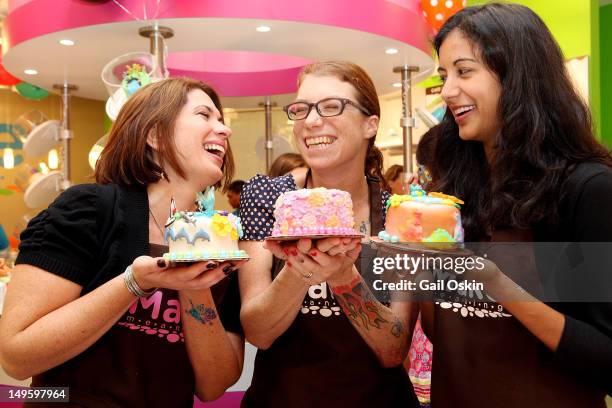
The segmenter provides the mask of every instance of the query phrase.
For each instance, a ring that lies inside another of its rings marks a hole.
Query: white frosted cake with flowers
[[[177,211],[173,203],[171,205],[170,216],[166,222],[164,237],[169,247],[169,252],[164,254],[164,258],[171,261],[194,261],[216,259],[214,260],[248,259],[246,252],[238,248],[238,240],[242,235],[242,229],[239,217],[227,212],[213,210],[214,204],[214,188],[209,188],[204,195],[199,192],[197,201],[199,209],[193,212]]]
[[[275,220],[271,237],[282,237],[324,235],[333,235],[344,236],[361,235],[354,228],[354,217],[352,201],[349,193],[340,190],[321,188],[301,189],[284,193],[279,196],[275,204],[274,215]]]

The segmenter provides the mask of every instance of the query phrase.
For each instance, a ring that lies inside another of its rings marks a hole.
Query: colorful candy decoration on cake
[[[122,79],[121,86],[128,98],[139,89],[147,84],[151,83],[151,79],[149,75],[146,70],[146,67],[138,63],[134,63],[134,64],[126,66],[126,70],[124,74]]]
[[[243,234],[240,218],[228,212],[214,210],[214,188],[210,187],[203,193],[197,193],[196,198],[198,210],[194,212],[177,211],[174,199],[171,200],[170,215],[166,223],[164,238],[169,246],[169,252],[164,254],[164,258],[173,261],[196,261],[213,259],[217,260],[248,259],[246,252],[238,248],[238,240]]]
[[[312,189],[302,189],[286,192],[280,195],[275,203],[274,216],[275,220],[271,237],[292,237],[325,235],[344,236],[353,236],[361,234],[354,227],[354,217],[352,201],[349,193],[339,190],[320,187]]]
[[[408,242],[425,243],[440,249],[454,246],[454,244],[463,242],[464,236],[461,220],[460,207],[464,202],[456,197],[436,192],[427,194],[420,185],[410,185],[410,195],[392,195],[387,202],[386,229],[378,234],[379,238],[385,241],[394,243],[401,242]]]

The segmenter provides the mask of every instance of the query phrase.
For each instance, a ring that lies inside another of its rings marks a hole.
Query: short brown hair
[[[268,174],[269,177],[276,177],[285,175],[290,172],[296,168],[301,167],[307,167],[306,163],[301,155],[297,153],[285,153],[278,156],[274,161],[270,167]]]
[[[385,173],[385,180],[388,182],[394,181],[400,177],[404,170],[402,165],[395,164],[391,166],[390,166]]]
[[[109,135],[108,142],[102,152],[95,169],[95,178],[98,183],[105,184],[113,183],[123,185],[145,185],[156,182],[163,177],[165,164],[170,165],[180,177],[185,177],[184,170],[177,159],[174,132],[175,123],[179,113],[187,101],[188,94],[191,90],[200,89],[208,95],[221,114],[221,119],[223,123],[223,112],[219,96],[212,87],[200,81],[188,78],[171,78],[150,84],[137,91],[122,107]],[[234,166],[232,153],[229,143],[222,167],[223,179],[216,186],[227,185],[233,177]],[[153,150],[146,142],[151,131],[156,133],[161,148],[157,152],[159,163],[153,161]]]
[[[304,67],[300,73],[298,79],[298,87],[300,86],[306,75],[332,76],[350,84],[357,90],[357,102],[369,113],[380,118],[380,106],[378,97],[375,86],[372,80],[365,70],[356,64],[348,61],[336,60],[331,61],[315,62]],[[376,137],[376,135],[369,140],[369,143],[364,166],[367,175],[375,177],[379,179],[385,189],[390,189],[383,175],[382,169],[383,165],[383,156],[379,149],[374,145]]]

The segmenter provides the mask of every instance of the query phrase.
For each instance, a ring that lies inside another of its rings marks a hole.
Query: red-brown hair
[[[123,185],[145,185],[156,182],[163,177],[165,164],[171,166],[179,176],[185,177],[185,173],[177,158],[174,136],[175,123],[180,111],[186,103],[189,92],[195,89],[200,89],[208,95],[221,114],[221,119],[223,123],[223,112],[219,96],[210,86],[200,81],[188,78],[171,78],[150,84],[137,91],[123,106],[111,130],[108,141],[96,165],[95,178],[98,183],[105,184],[113,183]],[[232,180],[234,169],[233,155],[229,143],[222,168],[223,178],[216,186],[226,186]],[[157,152],[158,163],[154,160],[153,149],[147,144],[147,138],[152,131],[156,135],[159,145]]]
[[[351,62],[338,60],[331,61],[315,62],[304,67],[300,73],[298,79],[298,87],[301,85],[306,75],[333,76],[344,82],[351,84],[357,91],[357,102],[371,114],[380,118],[380,106],[375,86],[369,75],[359,66]],[[378,178],[385,189],[390,190],[390,189],[383,175],[383,156],[381,152],[375,145],[376,135],[369,140],[368,148],[364,165],[366,174]]]

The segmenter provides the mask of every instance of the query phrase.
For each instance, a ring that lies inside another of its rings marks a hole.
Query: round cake
[[[245,259],[249,257],[246,252],[238,248],[238,240],[242,235],[242,229],[239,217],[227,212],[213,210],[214,202],[214,190],[210,189],[204,194],[199,194],[197,200],[199,211],[189,212],[177,211],[173,202],[171,206],[170,215],[166,224],[164,238],[169,247],[169,252],[164,254],[164,258],[173,261],[229,260],[236,259]]]
[[[379,238],[388,242],[444,243],[452,243],[463,242],[464,237],[459,206],[464,203],[458,198],[440,193],[426,193],[419,185],[412,185],[410,195],[392,195],[387,202],[386,228],[378,234]]]
[[[271,237],[292,237],[326,235],[341,236],[352,236],[361,235],[354,228],[354,217],[352,201],[349,193],[340,190],[321,188],[303,189],[286,192],[280,195],[275,203],[274,216],[275,220]]]

